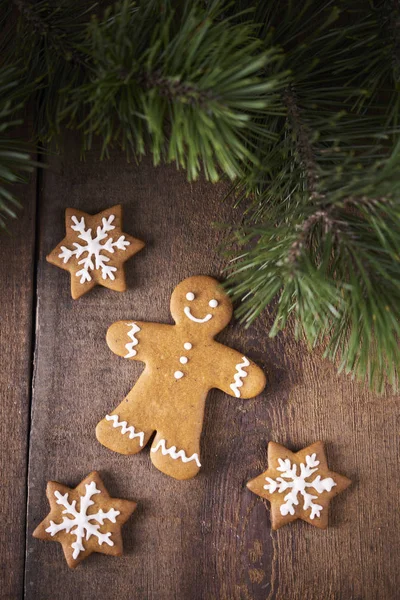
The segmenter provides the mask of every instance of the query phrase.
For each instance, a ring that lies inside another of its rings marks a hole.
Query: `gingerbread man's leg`
[[[151,447],[150,457],[155,467],[164,473],[179,480],[189,479],[195,476],[198,472],[200,468],[200,440],[201,428],[199,432],[197,426],[192,432],[185,427],[182,427],[183,431],[177,432],[174,427],[168,434],[166,429],[162,430],[158,430]]]
[[[147,443],[155,428],[151,427],[148,412],[148,405],[143,407],[144,402],[148,395],[142,385],[138,385],[139,381],[128,395],[115,410],[106,415],[104,419],[97,424],[96,431],[96,436],[99,442],[111,450],[124,454],[134,454],[140,452]]]

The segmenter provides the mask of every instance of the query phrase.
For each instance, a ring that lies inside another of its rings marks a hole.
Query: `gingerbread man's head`
[[[199,335],[214,336],[224,328],[229,322],[232,316],[233,310],[232,302],[224,291],[217,280],[207,276],[193,276],[182,281],[175,289],[171,297],[171,313],[177,325],[181,325]]]

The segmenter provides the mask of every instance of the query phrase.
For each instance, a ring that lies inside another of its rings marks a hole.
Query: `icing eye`
[[[216,308],[218,305],[219,304],[217,300],[215,299],[211,299],[209,302],[209,306],[212,308]]]
[[[195,297],[194,293],[192,292],[188,292],[186,295],[186,299],[189,301],[193,301]]]

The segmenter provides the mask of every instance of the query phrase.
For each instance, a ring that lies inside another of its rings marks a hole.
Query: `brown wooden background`
[[[266,314],[248,331],[232,324],[220,338],[245,353],[265,368],[270,381],[263,395],[253,400],[236,400],[214,390],[208,398],[202,442],[202,470],[195,479],[185,482],[174,481],[151,467],[147,449],[132,458],[110,452],[95,440],[95,424],[124,397],[141,370],[140,364],[120,359],[107,348],[104,335],[109,324],[122,318],[170,322],[169,301],[171,291],[182,278],[194,274],[219,275],[224,264],[218,251],[221,234],[210,222],[231,222],[240,217],[223,198],[224,188],[201,182],[192,185],[172,166],[154,168],[147,159],[137,168],[118,154],[100,164],[95,151],[81,163],[78,141],[71,135],[65,139],[61,156],[51,156],[49,168],[33,177],[30,185],[19,188],[26,207],[21,221],[11,223],[12,237],[0,235],[0,314],[1,392],[0,435],[0,535],[1,597],[46,600],[96,598],[127,600],[337,600],[390,600],[399,597],[399,399],[389,394],[380,398],[336,373],[332,366],[294,341],[290,332],[270,341],[266,334],[270,317]],[[117,559],[94,554],[74,571],[68,570],[59,545],[32,539],[31,532],[48,511],[45,495],[46,481],[55,479],[75,487],[93,469],[99,470],[111,494],[139,501],[139,508],[124,528],[125,555]],[[296,450],[319,439],[325,440],[331,468],[350,477],[354,484],[331,503],[330,528],[325,532],[299,522],[272,533],[267,503],[246,490],[245,482],[266,468],[266,444],[272,439]],[[99,287],[76,302],[69,297],[69,274],[46,263],[45,256],[64,236],[64,208],[74,206],[93,213],[119,202],[124,203],[124,230],[146,241],[146,248],[126,264],[129,290],[123,295]]]

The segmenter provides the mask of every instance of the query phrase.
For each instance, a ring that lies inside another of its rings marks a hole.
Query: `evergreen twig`
[[[13,140],[10,134],[16,127],[21,125],[22,121],[18,116],[21,112],[28,89],[19,87],[21,83],[18,70],[12,67],[2,67],[0,71],[0,228],[5,229],[7,218],[13,218],[17,216],[16,209],[21,206],[12,184],[26,182],[26,174],[32,172],[38,164],[31,159],[28,145],[17,139]]]
[[[155,163],[171,161],[187,171],[188,179],[196,179],[202,171],[211,182],[226,177],[233,181],[236,205],[243,212],[243,223],[228,241],[228,290],[239,302],[237,314],[248,325],[270,304],[275,315],[269,334],[274,336],[294,319],[297,337],[304,336],[311,346],[322,345],[327,356],[338,363],[339,368],[381,390],[387,381],[396,387],[400,362],[399,338],[400,318],[400,144],[399,135],[400,81],[400,1],[333,0],[294,2],[194,0],[123,0],[112,4],[105,10],[80,0],[14,0],[12,12],[8,1],[0,0],[0,17],[3,27],[3,73],[7,80],[10,61],[17,66],[12,75],[25,99],[35,106],[37,139],[43,143],[57,137],[65,124],[81,132],[84,149],[91,147],[94,136],[101,137],[103,157],[117,144],[137,160],[146,152],[151,152]],[[4,142],[0,138],[0,183],[9,183],[21,170],[33,167],[28,156],[1,152]],[[18,104],[8,96],[13,84],[0,96],[0,109],[5,129],[12,125]],[[10,211],[15,199],[0,189],[0,215]]]

